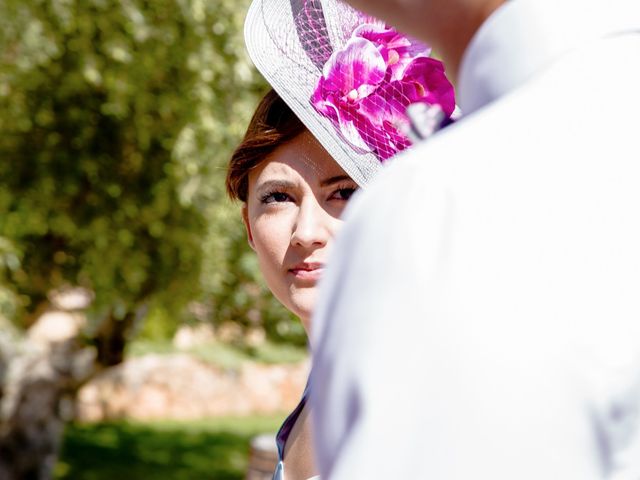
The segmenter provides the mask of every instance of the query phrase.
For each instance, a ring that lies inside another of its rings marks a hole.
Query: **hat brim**
[[[303,47],[294,20],[292,0],[254,0],[249,9],[245,22],[244,34],[248,53],[255,66],[306,127],[350,177],[361,186],[365,185],[383,165],[373,153],[362,153],[355,150],[342,138],[331,121],[318,113],[311,103],[311,96],[321,75],[321,67],[316,66]],[[330,34],[335,41],[340,25],[336,26],[337,16],[343,17],[350,7],[333,0],[320,0]]]

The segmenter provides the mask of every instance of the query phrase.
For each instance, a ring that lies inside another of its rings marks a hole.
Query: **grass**
[[[127,351],[128,356],[139,356],[152,353],[159,354],[186,353],[208,363],[227,369],[237,369],[242,362],[250,361],[268,364],[296,363],[303,360],[308,354],[306,349],[296,346],[266,342],[258,347],[241,347],[219,342],[214,342],[183,350],[176,349],[169,340],[160,340],[156,341],[146,340],[137,340],[132,342]]]
[[[89,424],[71,424],[66,427],[60,459],[55,470],[55,480],[231,480],[244,480],[248,464],[249,442],[254,435],[266,432],[275,432],[285,417],[285,413],[277,415],[265,417],[225,418],[194,421],[159,421],[149,422],[129,421]],[[245,360],[269,364],[280,363],[293,363],[303,360],[308,354],[303,348],[267,342],[256,348],[241,347],[215,342],[184,350],[176,349],[169,340],[136,340],[128,346],[127,356],[182,353],[190,354],[208,363],[227,369],[237,369]]]
[[[55,480],[136,480],[140,479],[169,480],[243,480],[247,468],[250,439],[256,434],[276,431],[285,414],[267,417],[226,418],[197,421],[119,422],[92,424],[72,424],[67,427],[60,459],[55,470]]]

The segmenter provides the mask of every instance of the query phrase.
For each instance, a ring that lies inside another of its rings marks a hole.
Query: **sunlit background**
[[[242,41],[242,25],[248,0],[0,0],[0,478],[115,479],[240,479],[248,476],[250,439],[261,432],[273,432],[300,393],[306,374],[305,338],[301,326],[268,293],[261,281],[254,255],[247,245],[237,205],[225,199],[224,181],[226,164],[266,86],[249,61]]]

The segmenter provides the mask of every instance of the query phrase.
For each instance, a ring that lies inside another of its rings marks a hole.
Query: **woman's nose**
[[[299,208],[292,234],[292,244],[297,246],[308,247],[325,245],[332,236],[332,217],[315,200],[302,202]]]

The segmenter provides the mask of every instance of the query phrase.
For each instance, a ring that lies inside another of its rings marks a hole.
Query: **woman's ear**
[[[251,230],[251,228],[248,216],[248,210],[247,203],[244,203],[242,207],[242,217],[247,233],[247,240],[249,245],[254,251],[256,250]]]

